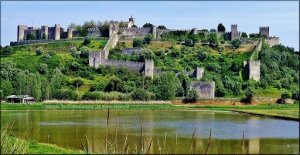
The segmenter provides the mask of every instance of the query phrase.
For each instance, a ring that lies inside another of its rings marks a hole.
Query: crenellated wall
[[[279,37],[277,37],[273,36],[275,37],[270,37],[266,39],[267,43],[271,46],[269,47],[274,47],[272,46],[276,45],[280,44],[280,40]]]

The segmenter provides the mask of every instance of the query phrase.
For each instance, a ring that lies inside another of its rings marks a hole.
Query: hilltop
[[[253,98],[279,98],[283,96],[299,99],[299,89],[297,85],[299,81],[299,67],[298,52],[291,48],[280,45],[278,37],[269,37],[269,27],[260,27],[260,34],[248,34],[237,32],[237,25],[232,25],[230,33],[225,32],[225,27],[219,24],[218,31],[214,30],[171,30],[161,26],[157,27],[147,22],[142,28],[137,28],[134,24],[134,19],[130,18],[128,23],[112,21],[107,25],[102,24],[98,30],[92,22],[76,28],[68,28],[68,32],[58,31],[59,24],[54,26],[58,29],[51,28],[40,34],[32,35],[31,31],[37,32],[41,30],[19,25],[18,29],[25,29],[21,36],[34,37],[41,36],[45,37],[50,33],[55,40],[26,40],[18,34],[19,41],[11,42],[13,46],[1,47],[2,62],[1,79],[2,98],[11,94],[28,94],[34,96],[39,101],[51,99],[72,100],[172,100],[176,98],[182,99],[186,102],[194,102],[199,98]],[[67,37],[67,39],[60,39],[61,35]]]

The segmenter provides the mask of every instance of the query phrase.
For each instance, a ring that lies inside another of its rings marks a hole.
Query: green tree
[[[1,55],[3,55],[7,56],[13,54],[14,52],[13,48],[10,46],[5,46],[7,47],[2,48],[4,47],[1,47]]]
[[[251,87],[247,87],[249,88],[245,91],[245,101],[249,103],[251,103],[253,99],[253,91]]]
[[[142,47],[143,45],[143,44],[142,40],[136,38],[134,39],[133,40],[133,47]]]
[[[145,44],[150,44],[151,40],[152,42],[153,36],[148,34],[148,35],[145,36],[144,39]]]
[[[223,24],[221,23],[220,23],[217,28],[218,32],[225,32],[226,30]]]
[[[62,87],[63,81],[63,75],[60,70],[61,69],[55,68],[52,74],[52,76],[50,82],[51,89],[51,93],[55,92],[55,91],[60,89]]]
[[[33,95],[36,101],[40,101],[41,99],[41,95],[42,97],[41,92],[41,78],[39,73],[37,72],[38,73],[34,74],[34,78],[33,93],[34,91]]]
[[[199,96],[198,92],[194,89],[190,89],[192,90],[188,91],[187,96],[185,99],[185,102],[194,103],[198,101],[199,100]]]
[[[115,77],[114,77],[112,78],[111,78],[108,84],[105,88],[105,91],[108,92],[114,91],[121,92],[125,92],[125,88],[123,83],[119,78]]]
[[[232,41],[231,40],[231,44],[232,48],[236,49],[240,47],[241,43],[242,42],[238,39],[236,39]]]
[[[160,76],[160,77],[156,83],[157,85],[156,84],[157,89],[153,92],[156,95],[157,99],[166,100],[170,100],[175,98],[176,90],[180,88],[180,83],[178,79],[175,74],[176,73],[168,72]]]
[[[211,46],[216,47],[218,44],[218,38],[216,33],[211,33],[207,36],[209,37],[207,38],[209,43],[210,43]]]
[[[283,99],[287,99],[292,97],[291,96],[288,92],[283,92],[281,95],[282,100]]]
[[[47,64],[43,63],[41,63],[38,70],[40,74],[47,74],[48,70],[48,68]]]
[[[242,32],[241,37],[244,38],[248,38],[248,36],[246,32]]]
[[[12,85],[10,81],[1,79],[1,83],[0,84],[1,84],[0,93],[1,97],[0,100],[6,99],[4,98],[12,94],[13,90]]]
[[[153,26],[154,25],[150,23],[146,23],[142,26],[144,27],[148,27],[152,28]]]
[[[156,28],[160,29],[164,29],[162,30],[167,29],[164,25],[160,25]]]
[[[42,94],[41,99],[44,100],[50,99],[51,95],[51,87],[49,81],[48,82],[47,78],[43,77],[41,77],[41,85],[42,83],[41,92]]]

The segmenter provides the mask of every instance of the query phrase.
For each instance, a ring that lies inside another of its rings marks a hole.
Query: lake
[[[250,115],[230,112],[200,110],[110,110],[109,114],[108,127],[107,124],[107,110],[87,110],[83,111],[75,110],[50,110],[46,111],[1,111],[1,124],[14,121],[13,132],[17,137],[22,137],[26,136],[39,142],[55,144],[62,147],[72,149],[83,149],[86,145],[90,151],[94,153],[104,152],[106,146],[105,144],[106,136],[109,142],[107,147],[113,152],[123,152],[125,140],[128,145],[127,153],[136,153],[145,150],[149,153],[221,153],[266,153],[299,154],[299,122]]]

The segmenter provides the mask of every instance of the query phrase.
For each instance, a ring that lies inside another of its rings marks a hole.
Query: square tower
[[[269,27],[259,27],[259,34],[264,37],[269,38]]]

